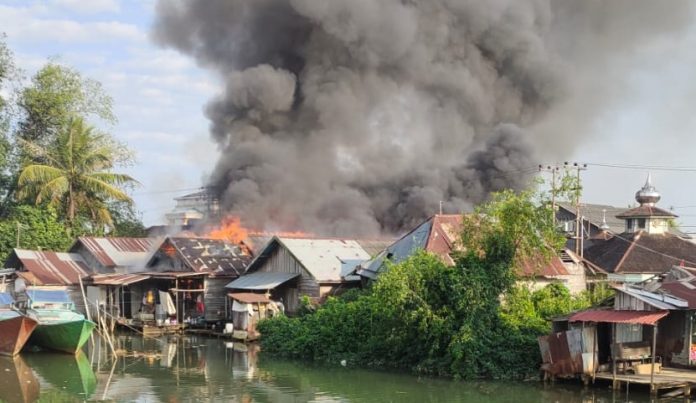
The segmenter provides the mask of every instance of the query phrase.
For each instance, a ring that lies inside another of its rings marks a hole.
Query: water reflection
[[[0,401],[25,402],[40,399],[54,402],[94,400],[166,402],[194,401],[257,402],[412,402],[441,402],[446,401],[469,402],[557,402],[572,403],[628,401],[638,402],[649,401],[647,393],[613,394],[602,388],[584,389],[575,385],[544,386],[538,383],[460,382],[441,379],[420,378],[409,375],[332,367],[318,367],[271,359],[259,353],[258,347],[198,337],[166,337],[158,339],[145,339],[132,334],[117,337],[117,349],[124,353],[115,359],[106,344],[97,340],[84,353],[75,357],[62,354],[33,353],[14,359],[0,358]]]
[[[34,401],[38,398],[40,388],[39,383],[33,372],[20,355],[15,357],[0,357],[0,400],[7,402],[30,402]]]

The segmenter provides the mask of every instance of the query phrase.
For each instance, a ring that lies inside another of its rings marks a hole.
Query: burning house
[[[139,256],[120,256],[122,263],[139,261],[139,266],[129,266],[115,273],[92,276],[92,285],[98,289],[102,299],[106,301],[106,309],[123,322],[140,325],[158,323],[180,324],[187,322],[207,323],[225,319],[227,300],[224,285],[244,272],[251,257],[246,248],[218,239],[173,237],[167,237],[145,255],[135,252]],[[99,256],[103,262],[116,259],[119,255],[97,253],[95,259]],[[144,247],[146,242],[142,241],[140,245]],[[141,261],[142,256],[148,257]],[[88,287],[91,292],[94,288]]]
[[[301,238],[274,236],[259,252],[251,263],[242,277],[227,284],[226,288],[238,292],[268,292],[273,300],[282,301],[288,313],[296,313],[299,307],[299,298],[306,295],[316,301],[349,288],[359,286],[360,278],[354,274],[355,267],[372,257],[368,251],[374,251],[386,242],[320,238]]]

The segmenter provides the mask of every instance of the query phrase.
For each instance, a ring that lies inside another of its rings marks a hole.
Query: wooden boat
[[[39,323],[29,339],[30,344],[44,348],[73,354],[77,353],[86,342],[96,325],[74,310],[74,304],[70,299],[66,291],[59,289],[27,289],[28,304],[26,310],[27,315]]]
[[[0,292],[0,354],[5,355],[14,356],[18,354],[28,340],[37,325],[36,321],[21,314],[14,306],[14,300],[8,293]]]
[[[3,376],[0,376],[0,401],[7,402],[33,402],[39,399],[40,384],[34,373],[20,355],[13,357],[0,357],[0,372]]]

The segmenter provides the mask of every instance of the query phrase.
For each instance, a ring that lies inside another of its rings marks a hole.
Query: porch
[[[651,392],[655,394],[662,392],[668,392],[661,397],[675,397],[681,395],[686,397],[690,396],[692,388],[696,387],[696,371],[686,369],[668,368],[663,367],[658,373],[653,374]],[[611,381],[614,389],[620,389],[623,387],[629,390],[631,385],[644,385],[651,388],[651,377],[650,373],[644,374],[626,373],[614,374],[610,371],[603,371],[593,374],[593,380]]]

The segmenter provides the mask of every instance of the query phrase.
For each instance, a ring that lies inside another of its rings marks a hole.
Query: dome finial
[[[645,185],[638,191],[636,192],[635,199],[640,205],[644,205],[653,206],[660,200],[661,196],[660,194],[652,184],[651,175],[652,174],[648,173]]]

